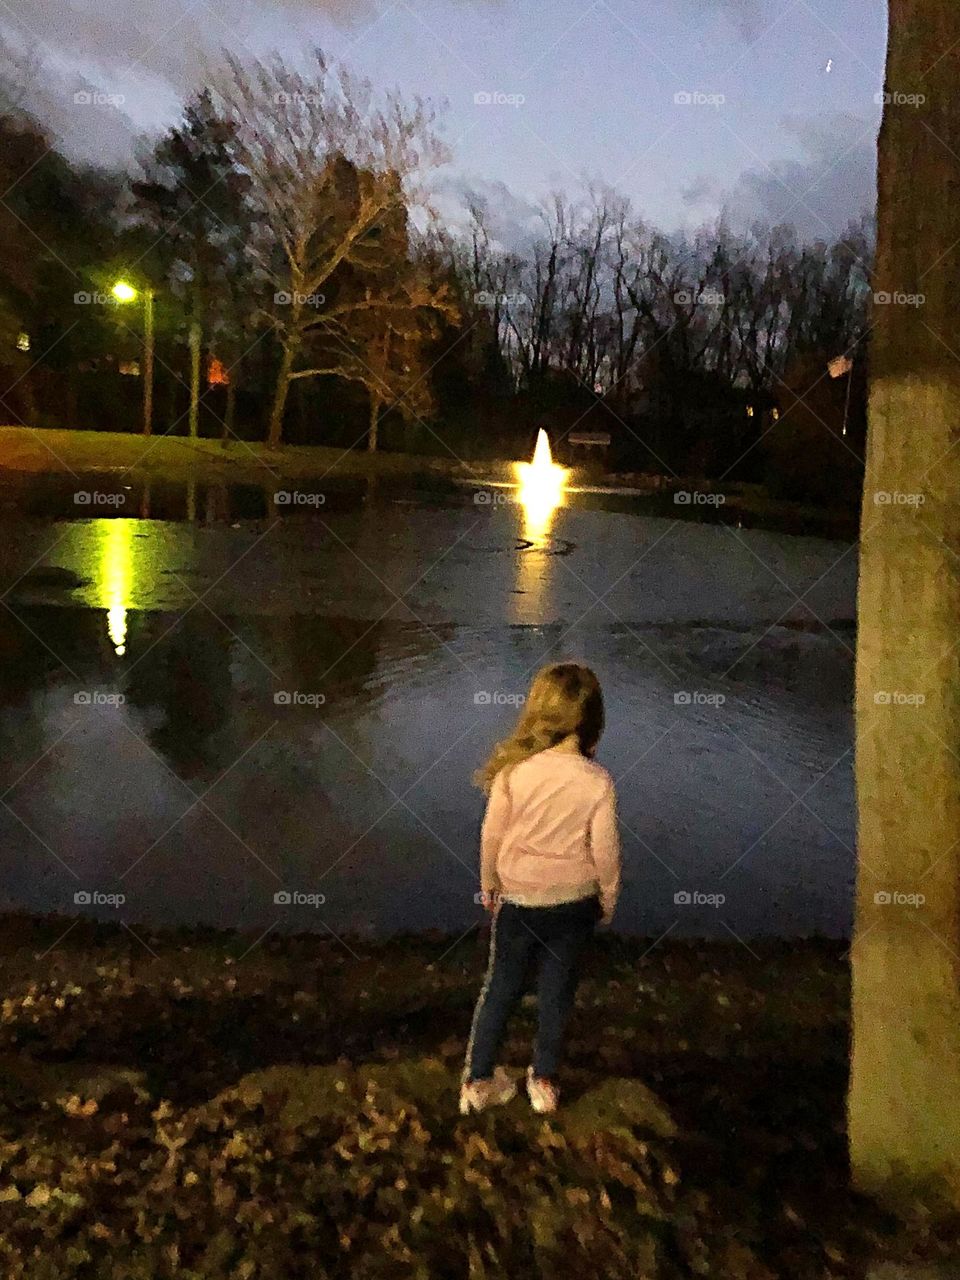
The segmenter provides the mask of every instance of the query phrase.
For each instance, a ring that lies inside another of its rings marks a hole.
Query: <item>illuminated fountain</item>
[[[548,528],[554,511],[563,504],[567,494],[582,494],[648,497],[656,489],[648,484],[643,487],[628,486],[621,484],[585,484],[569,483],[577,474],[553,462],[549,438],[545,429],[541,428],[538,432],[533,458],[530,463],[517,462],[512,464],[516,478],[515,482],[492,478],[478,481],[476,476],[453,476],[454,483],[472,487],[518,489],[517,500],[522,506],[530,526],[543,532]],[[524,534],[535,541],[536,533]]]
[[[515,463],[518,492],[517,498],[524,511],[523,537],[537,544],[548,534],[554,511],[563,503],[567,473],[566,469],[553,462],[549,439],[546,431],[541,428],[538,433],[533,459],[530,463]]]
[[[535,451],[531,463],[514,463],[516,478],[516,499],[521,515],[518,550],[541,551],[549,549],[551,528],[555,512],[563,503],[567,471],[553,462],[547,432],[541,429],[538,434]],[[514,623],[527,623],[536,619],[547,609],[550,589],[554,574],[552,557],[539,554],[517,554],[516,559],[516,583],[510,620]]]

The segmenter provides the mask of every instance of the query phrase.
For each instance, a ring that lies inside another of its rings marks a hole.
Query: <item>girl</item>
[[[579,957],[598,920],[610,924],[620,887],[620,854],[614,785],[608,772],[592,760],[603,729],[603,702],[599,682],[590,668],[572,663],[548,665],[536,675],[513,734],[497,745],[475,779],[489,797],[481,834],[481,890],[485,908],[493,913],[488,968],[475,1010],[461,1083],[460,1113],[510,1101],[517,1091],[513,1080],[494,1063],[509,1015],[521,992],[527,963],[534,951],[539,955],[538,1026],[534,1060],[527,1072],[527,1089],[532,1108],[540,1113],[555,1111],[560,1097],[556,1081],[564,1030],[574,997]]]

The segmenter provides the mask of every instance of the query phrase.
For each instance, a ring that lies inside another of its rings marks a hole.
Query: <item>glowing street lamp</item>
[[[152,431],[154,340],[154,316],[153,307],[154,295],[152,289],[143,290],[144,304],[144,368],[143,433],[149,436]],[[113,286],[111,291],[115,299],[122,304],[134,302],[139,296],[139,291],[125,280],[119,280]]]

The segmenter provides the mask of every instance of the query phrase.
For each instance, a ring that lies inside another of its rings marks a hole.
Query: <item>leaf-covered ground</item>
[[[455,1104],[465,1039],[486,956],[480,931],[461,940],[421,935],[375,944],[307,937],[254,939],[202,931],[154,935],[80,922],[63,935],[66,921],[7,917],[0,932],[0,1275],[11,1280],[206,1278],[229,1280],[518,1278],[636,1280],[685,1277],[804,1280],[867,1275],[872,1259],[944,1257],[960,1252],[960,1225],[898,1227],[848,1190],[843,1123],[849,982],[842,946],[824,942],[756,944],[644,943],[603,936],[588,962],[571,1031],[562,1111],[554,1118],[535,1117],[523,1098],[478,1117],[460,1118]],[[516,1020],[503,1060],[519,1074],[527,1063],[534,1011],[529,1000]]]

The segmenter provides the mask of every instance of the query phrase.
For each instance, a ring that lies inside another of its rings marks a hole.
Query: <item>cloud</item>
[[[716,180],[704,175],[697,175],[690,184],[680,189],[680,195],[684,204],[688,206],[717,202],[722,194],[721,189]]]
[[[523,253],[543,232],[540,206],[511,190],[504,182],[467,175],[441,174],[436,177],[432,186],[435,204],[449,225],[466,229],[470,221],[469,208],[475,203],[485,209],[485,222],[492,240],[503,250],[513,253]]]
[[[282,33],[285,23],[326,16],[339,25],[356,24],[376,13],[375,0],[247,0],[170,0],[160,5],[154,0],[57,0],[20,0],[16,18],[0,16],[0,28],[9,40],[38,47],[45,60],[71,57],[98,68],[106,76],[122,71],[158,76],[178,83],[194,77],[209,55],[225,45],[240,50],[245,44],[262,47],[264,34],[273,18],[275,32]]]
[[[764,15],[764,0],[690,0],[701,18],[718,12],[732,23],[739,35],[748,40],[755,39],[762,31]]]
[[[841,112],[812,117],[788,118],[781,122],[782,128],[798,142],[803,158],[774,160],[767,166],[748,169],[738,179],[726,202],[732,221],[744,225],[758,218],[771,223],[791,222],[804,238],[828,238],[841,235],[851,220],[874,210],[876,198],[876,122]]]
[[[55,0],[18,0],[17,6],[0,5],[0,38],[9,46],[16,61],[35,57],[40,65],[40,87],[31,93],[31,110],[49,126],[71,154],[109,163],[130,157],[135,132],[160,128],[179,116],[178,102],[205,81],[224,47],[240,54],[263,54],[276,46],[301,53],[322,40],[323,20],[347,28],[359,27],[375,18],[382,0],[166,0]],[[76,116],[73,95],[89,87],[113,99],[123,97],[122,109]]]

